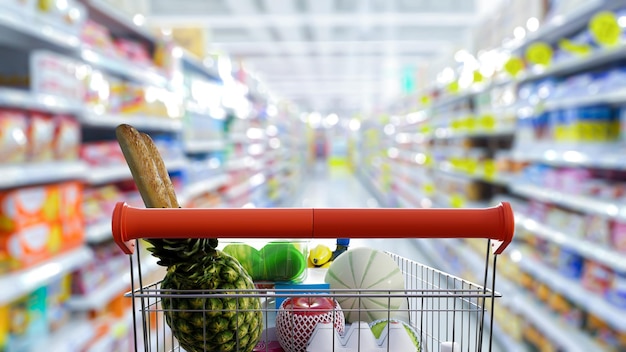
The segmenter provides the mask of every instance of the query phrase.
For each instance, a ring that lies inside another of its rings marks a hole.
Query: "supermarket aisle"
[[[361,208],[373,208],[381,206],[371,193],[366,189],[358,178],[347,169],[335,167],[331,168],[324,162],[317,162],[311,169],[309,175],[302,184],[302,189],[300,194],[290,206],[295,207],[342,208],[356,207]],[[416,240],[408,239],[354,239],[350,241],[352,247],[363,246],[382,249],[430,265],[431,263],[427,256],[421,251]],[[315,243],[321,243],[334,247],[334,240],[316,240]]]

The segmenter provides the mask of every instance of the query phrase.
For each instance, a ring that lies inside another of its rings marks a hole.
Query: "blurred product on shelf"
[[[41,287],[9,304],[6,308],[0,308],[0,314],[4,311],[6,315],[0,319],[6,321],[8,324],[4,339],[6,346],[0,345],[0,347],[5,347],[7,352],[19,352],[32,350],[37,342],[41,339],[45,339],[49,334],[46,305],[47,299],[46,287]],[[0,342],[3,341],[2,335],[3,331],[0,331]]]
[[[103,54],[114,56],[116,53],[116,49],[112,37],[108,28],[90,19],[88,19],[84,24],[81,33],[81,43],[86,47],[90,49],[94,49]]]
[[[125,161],[120,148],[114,141],[100,141],[98,142],[94,142],[82,143],[80,151],[81,159],[91,166],[99,166],[124,165]]]
[[[81,144],[80,149],[81,159],[91,166],[101,167],[112,166],[126,166],[126,162],[123,157],[121,150],[115,141],[97,141],[95,142],[86,142]],[[166,161],[177,160],[184,158],[184,154],[179,142],[166,136],[155,137],[154,142],[160,152]]]
[[[71,288],[72,295],[81,296],[85,296],[103,289],[103,287],[129,272],[130,265],[127,257],[117,249],[112,241],[108,241],[97,245],[92,246],[94,255],[93,260],[80,267],[78,270],[72,273]],[[110,302],[98,302],[104,305]],[[123,287],[120,291],[125,290]]]
[[[83,196],[82,210],[84,215],[84,221],[87,226],[101,223],[104,221],[108,222],[109,214],[111,214],[116,203],[123,200],[129,204],[138,205],[143,204],[139,196],[131,182],[124,182],[123,187],[120,183],[98,186],[86,187]]]
[[[65,183],[28,187],[10,190],[0,193],[0,224],[0,256],[2,260],[0,267],[4,271],[17,270],[30,267],[61,253],[83,245],[84,229],[82,213],[82,184],[77,182],[65,182]]]
[[[0,85],[29,90],[35,93],[47,94],[72,101],[79,102],[84,94],[84,87],[82,83],[80,73],[84,71],[84,64],[76,60],[66,56],[43,50],[26,51],[15,49],[2,50],[0,57],[3,62],[0,72]]]
[[[0,163],[6,164],[11,163],[38,162],[61,160],[70,161],[77,160],[81,136],[80,126],[76,120],[68,116],[62,115],[55,115],[16,109],[0,108]]]

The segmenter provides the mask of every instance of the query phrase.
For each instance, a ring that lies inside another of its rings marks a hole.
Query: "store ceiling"
[[[208,28],[208,49],[226,52],[234,59],[241,59],[245,66],[254,72],[274,96],[296,102],[302,109],[327,113],[351,114],[355,112],[382,108],[411,86],[411,79],[420,80],[428,66],[442,54],[447,54],[468,39],[467,28],[476,22],[479,0],[227,0],[149,0],[147,17],[150,22],[166,28],[180,26],[200,26]]]

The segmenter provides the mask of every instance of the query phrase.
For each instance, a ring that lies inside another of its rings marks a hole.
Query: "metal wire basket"
[[[312,352],[317,351],[417,351],[444,352],[493,350],[492,324],[495,298],[501,295],[494,290],[496,258],[513,238],[513,213],[506,202],[496,207],[484,209],[331,209],[318,213],[313,209],[140,209],[118,204],[113,217],[114,237],[124,251],[131,254],[141,243],[135,240],[148,234],[182,238],[182,234],[192,237],[204,237],[211,228],[212,217],[221,218],[227,213],[240,220],[233,226],[223,226],[218,222],[220,237],[241,238],[249,234],[251,224],[263,234],[265,226],[272,229],[273,238],[311,237],[318,238],[336,238],[339,230],[343,237],[452,238],[486,238],[487,249],[483,284],[477,284],[392,253],[387,253],[399,269],[404,280],[404,288],[397,290],[365,289],[278,289],[271,286],[248,290],[166,290],[157,282],[143,285],[140,256],[131,256],[131,278],[134,289],[126,295],[134,300],[135,351],[183,351],[166,322],[167,300],[194,300],[196,308],[176,311],[179,318],[186,313],[201,313],[194,316],[208,317],[218,312],[236,316],[242,312],[237,303],[239,299],[260,298],[264,331],[254,351],[278,351],[272,344],[277,339],[291,350]],[[319,311],[312,308],[297,311],[285,305],[284,300],[295,297],[323,297],[335,302],[332,308],[324,311],[324,318],[310,323],[310,319],[318,319]],[[205,301],[214,299],[229,300],[236,303],[218,310],[208,308],[209,304],[197,307],[198,298]],[[299,211],[312,212],[311,220],[293,220]],[[230,350],[238,351],[241,342],[236,332]],[[344,315],[358,314],[351,324],[344,323]],[[303,236],[298,229],[302,221],[306,222]],[[213,333],[207,327],[202,333],[207,336]],[[344,306],[336,303],[349,301],[353,302]],[[277,306],[276,301],[282,299],[284,304]],[[139,276],[133,275],[137,264]],[[393,224],[380,227],[380,222]],[[260,227],[258,219],[264,219]]]

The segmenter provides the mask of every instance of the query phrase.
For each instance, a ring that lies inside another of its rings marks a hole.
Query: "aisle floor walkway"
[[[318,162],[312,168],[302,185],[302,190],[293,203],[291,207],[340,208],[373,208],[382,207],[374,197],[364,186],[361,182],[348,168],[330,167],[325,162]],[[431,265],[429,259],[421,253],[415,239],[354,239],[350,242],[353,247],[367,246],[392,252],[410,259]],[[334,246],[334,240],[320,240],[315,242]]]

